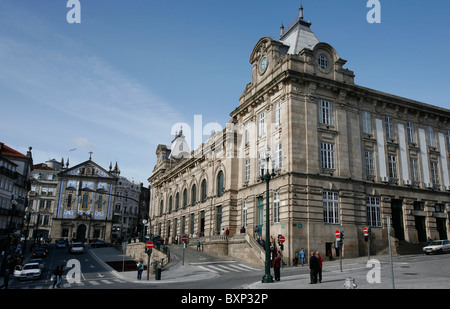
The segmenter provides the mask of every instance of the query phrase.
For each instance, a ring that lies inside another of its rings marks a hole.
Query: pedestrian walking
[[[142,264],[143,262],[141,258],[137,264],[137,279],[140,280],[141,280],[143,270],[144,270],[143,264]]]
[[[302,266],[304,266],[305,260],[305,252],[303,248],[301,248],[300,254],[301,262]]]
[[[55,287],[58,281],[59,272],[60,270],[59,271],[60,266],[58,266],[60,265],[56,266],[52,273],[52,277],[51,278],[53,282],[52,288],[56,288]]]
[[[259,230],[258,226],[255,226],[254,232],[255,238],[256,239],[260,238],[259,237]]]
[[[62,263],[58,268],[56,282],[56,287],[60,288],[59,287],[62,281],[62,277],[64,270],[64,266]]]
[[[201,243],[200,240],[197,240],[197,251],[201,251],[200,250]]]
[[[317,257],[316,256],[314,251],[311,252],[309,267],[310,273],[310,284],[316,284],[317,282],[317,276],[319,269],[319,262]]]
[[[324,259],[323,258],[320,254],[319,251],[316,251],[316,257],[318,260],[319,265],[318,274],[318,282],[321,283],[322,281],[322,268]]]
[[[2,286],[1,285],[0,289],[8,289],[9,282],[10,276],[10,270],[8,267],[5,271],[4,278],[4,282]]]
[[[295,251],[293,262],[294,266],[297,266],[298,265],[299,257],[300,253],[299,255],[299,251],[297,248]]]
[[[277,255],[273,262],[274,273],[275,281],[280,281],[280,277],[281,259],[281,255],[279,251],[278,250]]]

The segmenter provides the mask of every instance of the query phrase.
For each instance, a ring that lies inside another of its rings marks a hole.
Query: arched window
[[[179,210],[180,202],[179,193],[177,192],[176,196],[176,200],[175,211],[178,211]]]
[[[196,184],[194,184],[191,189],[191,205],[194,206],[196,202],[197,197],[196,196]]]
[[[218,174],[217,179],[217,196],[219,197],[223,196],[224,188],[224,176],[222,171],[221,170]]]
[[[171,195],[169,198],[169,206],[168,213],[170,214],[172,211],[173,203],[173,199]]]
[[[160,205],[160,215],[161,217],[163,213],[163,209],[164,205],[163,200],[161,200]]]
[[[187,189],[184,189],[183,194],[183,209],[186,208],[187,204],[187,199],[188,201],[187,194]]]
[[[202,203],[206,201],[207,193],[207,186],[206,179],[204,179],[201,184],[201,201]]]

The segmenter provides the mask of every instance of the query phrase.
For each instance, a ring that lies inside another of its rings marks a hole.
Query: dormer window
[[[322,70],[326,70],[328,67],[328,58],[324,55],[323,54],[318,57],[318,64]]]

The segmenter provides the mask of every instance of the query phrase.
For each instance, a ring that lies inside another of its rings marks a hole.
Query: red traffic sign
[[[369,232],[369,231],[367,227],[365,227],[364,230],[364,236],[368,236]]]
[[[146,244],[146,248],[148,249],[152,249],[154,245],[155,244],[151,241],[148,241]]]
[[[188,240],[188,235],[184,234],[185,235],[182,235],[181,239],[184,243],[185,242]]]
[[[336,238],[340,238],[340,230],[336,230],[335,233]]]
[[[280,242],[283,243],[284,243],[286,239],[285,238],[284,236],[280,236],[279,239]]]

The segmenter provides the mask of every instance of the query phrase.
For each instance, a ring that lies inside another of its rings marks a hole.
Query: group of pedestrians
[[[310,284],[315,284],[319,282],[320,284],[322,281],[322,274],[323,258],[318,251],[312,251],[311,254],[309,266],[310,274]]]
[[[322,271],[323,263],[324,259],[323,258],[318,251],[312,251],[309,261],[310,280],[310,284],[322,283]],[[278,250],[276,258],[273,261],[274,277],[275,281],[280,281],[281,256],[280,250],[279,252]],[[305,264],[306,256],[305,250],[302,248],[300,251],[296,250],[294,257],[294,266],[297,266],[300,260],[302,266],[306,265]]]

